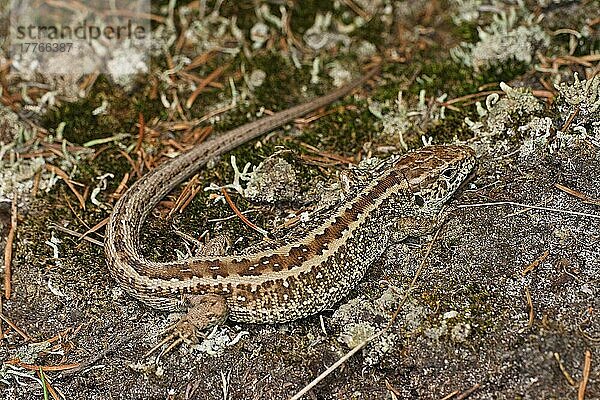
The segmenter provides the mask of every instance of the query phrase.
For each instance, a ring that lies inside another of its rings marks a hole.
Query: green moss
[[[150,100],[148,94],[150,88],[145,80],[145,86],[141,86],[144,82],[140,77],[135,85],[141,90],[132,95],[110,81],[105,75],[101,75],[94,84],[88,96],[73,103],[65,102],[47,112],[42,119],[42,125],[51,130],[55,130],[62,121],[66,123],[63,132],[64,138],[73,143],[83,144],[91,140],[110,137],[120,133],[128,133],[137,134],[136,124],[138,120],[138,114],[141,112],[147,120],[160,114],[164,109],[158,100]],[[99,115],[93,115],[93,111],[102,105],[107,103],[106,112]]]
[[[458,140],[464,141],[472,138],[474,134],[465,122],[465,118],[467,117],[471,119],[477,118],[476,113],[472,106],[456,112],[449,110],[446,111],[446,117],[442,120],[438,121],[438,123],[429,125],[424,134],[427,137],[434,137],[434,143],[450,143],[454,141],[454,138],[458,138]]]
[[[291,16],[290,24],[293,32],[303,36],[307,29],[311,27],[314,23],[317,12],[321,13],[323,15],[329,12],[334,12],[334,5],[332,1],[306,0],[294,4],[294,7],[290,10]]]
[[[382,47],[385,43],[386,32],[388,28],[381,20],[380,18],[375,17],[370,19],[367,23],[356,29],[351,35],[354,38],[359,38],[367,41],[373,44],[377,47]]]
[[[479,39],[479,34],[477,28],[478,24],[471,22],[462,22],[453,28],[453,32],[456,36],[456,39],[466,43],[476,43]],[[481,23],[481,21],[478,22]]]
[[[255,1],[248,0],[236,1],[224,1],[221,5],[219,14],[223,17],[230,19],[235,16],[236,20],[236,25],[248,35],[251,28],[253,26],[257,23],[256,10],[257,5]],[[280,17],[279,8],[276,6],[270,5],[270,12],[275,16]],[[215,5],[211,0],[208,10],[213,10]]]
[[[458,312],[458,315],[452,319],[452,324],[461,323],[467,323],[471,326],[472,334],[482,336],[488,334],[494,323],[494,312],[491,302],[492,296],[487,290],[476,283],[471,283],[461,287],[461,292],[464,297],[459,307],[453,297],[442,291],[424,291],[421,295],[421,300],[433,310],[438,310],[434,313],[430,314],[426,321],[435,327],[439,324],[440,318],[444,313],[453,310]]]

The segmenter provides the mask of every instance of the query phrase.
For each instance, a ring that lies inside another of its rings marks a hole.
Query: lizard
[[[133,297],[156,309],[174,312],[187,312],[175,327],[189,337],[227,320],[250,323],[284,323],[314,314],[337,303],[361,280],[367,269],[386,249],[391,242],[430,232],[439,211],[471,172],[476,162],[474,150],[463,145],[444,145],[430,146],[385,160],[335,206],[314,214],[309,227],[302,227],[265,248],[234,255],[208,254],[170,262],[152,262],[141,254],[139,234],[144,222],[155,205],[168,193],[212,159],[248,141],[345,96],[374,76],[380,68],[375,67],[359,78],[323,96],[246,124],[203,142],[187,152],[162,164],[136,181],[115,204],[105,232],[105,253],[110,274]]]

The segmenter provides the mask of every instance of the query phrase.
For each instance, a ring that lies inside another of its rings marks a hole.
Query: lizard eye
[[[448,168],[442,172],[442,175],[447,178],[452,178],[454,175],[456,171],[454,168]]]
[[[417,206],[422,207],[425,203],[424,199],[418,194],[415,194],[414,197],[414,201]]]

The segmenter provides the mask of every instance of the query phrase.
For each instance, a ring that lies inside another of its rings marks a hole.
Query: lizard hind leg
[[[191,341],[197,341],[198,336],[202,336],[201,332],[213,327],[224,323],[227,318],[229,311],[224,297],[216,294],[208,294],[204,295],[186,295],[184,299],[188,309],[187,314],[182,317],[179,322],[175,325],[175,329],[181,338],[185,338]]]
[[[201,295],[189,294],[185,294],[178,305],[187,310],[186,314],[177,322],[166,329],[162,334],[169,334],[162,341],[146,353],[144,357],[147,357],[165,344],[171,342],[167,348],[160,353],[159,357],[167,353],[182,342],[188,343],[197,343],[200,338],[206,338],[205,331],[217,325],[223,324],[227,318],[229,311],[224,297],[216,294],[205,294]],[[216,236],[215,238],[208,240],[197,256],[219,256],[224,254],[230,242],[226,236]]]
[[[206,294],[202,295],[183,295],[184,305],[187,309],[187,314],[177,323],[175,328],[181,338],[197,338],[199,333],[217,325],[223,324],[228,316],[228,308],[224,297],[216,294]],[[218,235],[213,238],[208,240],[198,254],[198,256],[221,256],[225,254],[231,242],[227,236],[223,235]]]
[[[214,326],[221,324],[226,320],[228,314],[228,310],[224,297],[213,294],[206,295],[192,295],[186,296],[185,301],[189,308],[187,314],[182,317],[178,322],[168,327],[162,334],[170,333],[161,341],[145,354],[144,357],[148,357],[165,344],[170,343],[167,348],[159,354],[159,358],[170,351],[182,342],[189,343],[197,343],[199,338],[205,337],[204,331]]]

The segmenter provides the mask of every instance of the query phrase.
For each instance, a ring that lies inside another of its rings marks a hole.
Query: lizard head
[[[450,145],[446,146],[428,146],[416,151],[407,154],[400,159],[396,166],[407,180],[416,206],[433,211],[439,210],[470,175],[476,163],[475,152],[467,146]]]

